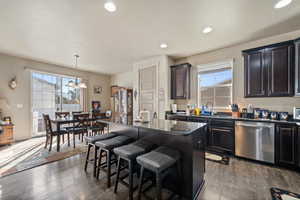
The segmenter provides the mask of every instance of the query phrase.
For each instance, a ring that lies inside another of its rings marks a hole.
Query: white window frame
[[[233,96],[234,78],[233,67],[234,59],[228,59],[230,60],[226,60],[219,62],[211,63],[200,65],[197,66],[197,86],[196,84],[197,92],[197,104],[199,108],[201,105],[200,100],[201,102],[201,98],[199,92],[199,73],[200,73],[221,69],[227,68],[231,68],[232,77],[231,92],[231,98],[230,100],[232,105],[233,101]],[[231,108],[227,107],[215,107],[215,104],[213,108],[218,110],[228,110]],[[213,103],[215,103],[214,101]]]
[[[30,133],[31,133],[30,137],[34,137],[33,134],[33,129],[32,125],[33,121],[33,99],[32,95],[33,91],[32,85],[33,79],[32,74],[35,73],[43,74],[53,76],[57,76],[63,78],[76,78],[76,76],[70,75],[61,74],[57,73],[52,73],[47,71],[39,70],[32,68],[25,67],[24,69],[29,71],[30,81],[30,121]],[[81,82],[83,79],[83,78],[78,76],[77,77]],[[82,102],[80,102],[82,108],[83,110],[83,107]],[[82,97],[79,98],[82,99]],[[81,93],[80,95],[82,95]]]

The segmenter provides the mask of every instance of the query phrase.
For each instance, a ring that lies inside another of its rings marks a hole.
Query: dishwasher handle
[[[253,122],[243,122],[237,121],[235,125],[238,126],[250,127],[257,128],[274,128],[274,123],[269,123]]]

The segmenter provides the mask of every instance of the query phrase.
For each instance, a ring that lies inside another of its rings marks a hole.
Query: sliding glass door
[[[67,85],[69,81],[75,81],[75,77],[69,77],[58,75],[44,73],[38,72],[31,72],[31,92],[32,114],[32,137],[45,134],[45,129],[42,114],[49,114],[51,119],[55,117],[55,112],[60,111],[65,111],[69,112],[76,111],[80,111],[82,108],[80,100],[81,92],[79,88],[72,88]]]

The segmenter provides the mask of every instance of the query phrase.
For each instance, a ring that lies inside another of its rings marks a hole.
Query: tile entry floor
[[[0,200],[16,200],[20,199],[24,200],[63,199],[87,200],[91,199],[112,200],[112,199],[119,200],[127,199],[127,193],[125,187],[120,184],[118,195],[113,194],[113,187],[107,190],[105,180],[102,176],[98,182],[93,178],[91,173],[91,167],[88,174],[83,171],[83,166],[85,157],[84,153],[67,159],[52,163],[29,170],[6,177],[0,179]],[[271,200],[270,191],[270,187],[277,187],[295,192],[300,194],[300,174],[292,171],[274,168],[242,160],[231,158],[229,166],[209,161],[206,162],[206,176],[205,174],[206,183],[202,192],[198,199],[208,200]]]

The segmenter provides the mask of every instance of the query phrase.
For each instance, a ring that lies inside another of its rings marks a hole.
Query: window
[[[198,105],[213,104],[214,109],[228,109],[231,107],[229,107],[232,103],[232,67],[228,67],[228,65],[222,66],[224,65],[213,68],[215,69],[200,70],[198,74]]]
[[[33,136],[43,134],[45,130],[42,115],[45,114],[49,114],[51,118],[55,118],[55,111],[64,111],[68,112],[81,110],[82,108],[80,100],[81,94],[82,91],[79,88],[77,89],[67,86],[68,82],[72,80],[75,82],[75,77],[68,77],[60,75],[56,75],[38,72],[31,72],[31,88],[32,118],[32,122]]]

